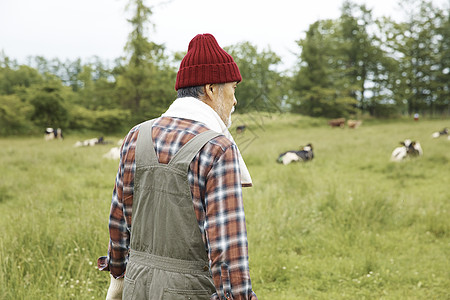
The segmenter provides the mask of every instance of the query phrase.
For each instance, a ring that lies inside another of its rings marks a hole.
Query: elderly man
[[[222,49],[211,34],[202,34],[193,38],[182,61],[177,75],[175,88],[179,96],[161,117],[138,125],[131,129],[125,139],[121,149],[121,157],[112,198],[109,227],[110,237],[108,256],[99,258],[98,265],[100,270],[110,270],[111,282],[106,299],[165,299],[257,299],[252,289],[249,271],[247,237],[242,195],[242,186],[251,186],[251,179],[241,155],[228,130],[231,123],[231,114],[236,104],[235,89],[242,78],[238,68],[232,57]]]

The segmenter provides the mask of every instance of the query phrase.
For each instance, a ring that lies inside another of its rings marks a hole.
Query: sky
[[[297,55],[301,52],[296,41],[303,37],[310,24],[320,19],[338,18],[343,0],[271,0],[229,0],[225,1],[211,0],[147,0],[146,4],[152,6],[153,12],[151,19],[154,26],[149,26],[148,38],[159,44],[164,44],[169,52],[186,51],[190,40],[198,33],[212,33],[222,47],[248,41],[257,46],[259,51],[269,48],[282,58],[282,64],[287,70],[295,64]],[[49,59],[57,57],[61,60],[81,58],[85,60],[97,56],[104,60],[113,60],[125,54],[124,49],[131,28],[126,19],[130,15],[124,10],[129,0],[0,0],[0,50],[7,56],[20,62],[26,62],[26,57],[39,55]],[[400,12],[396,0],[353,0],[354,3],[363,4],[372,9],[375,17],[388,16],[400,21],[404,16]],[[435,5],[446,8],[450,7],[450,0],[432,0]]]

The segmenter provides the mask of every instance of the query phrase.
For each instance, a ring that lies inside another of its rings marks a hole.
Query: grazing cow
[[[58,139],[63,140],[63,136],[61,128],[46,128],[44,138],[47,141],[55,139]]]
[[[279,155],[277,162],[286,165],[292,162],[299,161],[309,161],[313,159],[314,157],[312,144],[309,144],[300,148],[302,149],[299,151],[293,151],[295,150],[285,152]]]
[[[439,138],[441,136],[445,135],[449,135],[449,131],[448,128],[444,128],[442,131],[438,132],[434,132],[432,135],[433,138]]]
[[[347,126],[350,128],[356,129],[357,128],[362,124],[362,121],[360,120],[348,120],[347,122]]]
[[[120,157],[120,147],[112,147],[108,152],[103,155],[104,158],[111,159],[119,159]]]
[[[419,142],[412,141],[408,139],[399,143],[403,146],[395,148],[391,156],[391,161],[395,162],[399,162],[409,157],[423,156],[423,151]]]
[[[246,129],[246,126],[244,125],[239,125],[241,126],[237,126],[236,131],[237,134],[243,133]]]
[[[339,118],[337,119],[329,120],[328,123],[332,128],[335,127],[339,127],[344,128],[345,126],[345,118]]]

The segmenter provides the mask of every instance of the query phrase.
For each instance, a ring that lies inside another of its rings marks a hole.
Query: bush
[[[113,133],[118,132],[123,129],[127,122],[130,117],[130,114],[129,110],[112,109],[108,110],[102,110],[98,111],[90,110],[80,106],[74,106],[70,109],[69,128],[77,130],[83,129],[87,129],[105,133]]]
[[[68,112],[66,106],[65,101],[61,94],[61,88],[58,86],[49,85],[42,88],[34,89],[29,89],[29,102],[33,105],[34,109],[31,118],[36,125],[42,127],[65,127],[67,123]]]
[[[27,133],[32,129],[33,125],[30,120],[30,117],[33,113],[33,107],[26,103],[21,101],[20,98],[14,95],[0,95],[0,135],[10,135]]]
[[[111,110],[96,111],[95,114],[94,128],[91,128],[106,133],[111,133],[120,131],[124,126],[128,119],[130,118],[131,114],[129,110],[115,109],[109,109]]]

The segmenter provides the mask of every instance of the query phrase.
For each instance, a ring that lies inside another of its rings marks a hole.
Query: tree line
[[[407,18],[399,23],[386,17],[374,18],[372,11],[364,5],[358,5],[349,1],[343,3],[340,17],[336,19],[319,20],[310,25],[304,36],[297,41],[299,48],[297,66],[292,70],[278,71],[282,59],[269,48],[260,50],[248,41],[225,47],[239,66],[243,79],[236,92],[239,112],[260,111],[290,112],[330,118],[339,117],[360,117],[366,115],[376,117],[394,117],[404,114],[420,113],[435,116],[448,116],[450,112],[450,10],[434,6],[431,1],[408,0],[399,2]],[[174,86],[177,69],[184,53],[169,53],[163,45],[152,42],[149,37],[148,27],[151,23],[152,9],[142,0],[130,0],[127,8],[133,16],[128,20],[132,26],[123,56],[111,62],[95,57],[87,61],[79,59],[62,61],[56,58],[49,60],[41,56],[29,57],[26,64],[21,64],[0,52],[0,135],[23,134],[40,132],[45,127],[59,127],[71,130],[89,130],[105,133],[120,132],[132,125],[147,119],[160,116],[176,97]]]

